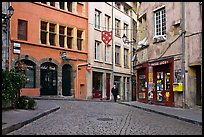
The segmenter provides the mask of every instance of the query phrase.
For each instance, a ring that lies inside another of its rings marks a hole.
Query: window
[[[72,47],[72,37],[73,39],[72,34],[72,30],[74,29],[70,28],[67,28],[67,47],[71,49]]]
[[[55,36],[56,38],[56,24],[54,24],[50,23],[49,26],[49,41],[50,45],[56,45]]]
[[[157,10],[154,15],[155,21],[155,36],[158,35],[165,35],[166,33],[166,19],[165,8],[164,8]]]
[[[111,50],[111,46],[109,45],[105,45],[105,62],[110,63],[111,61],[111,57],[110,59],[111,55],[110,57]]]
[[[25,40],[26,42],[27,38],[27,21],[22,20],[18,20],[18,39],[21,40]]]
[[[117,46],[116,44],[115,49],[115,63],[116,65],[120,65],[120,46]]]
[[[59,41],[60,47],[64,47],[65,37],[65,27],[63,26],[59,26]]]
[[[115,35],[119,37],[120,37],[120,20],[116,19],[115,20]]]
[[[142,15],[141,16],[138,20],[139,24],[139,29],[138,33],[139,37],[139,40],[142,40],[146,37],[147,33],[146,17],[146,13],[145,13]]]
[[[35,64],[33,62],[29,61],[25,61],[26,67],[27,65],[27,71],[26,69],[25,74],[26,76],[28,81],[26,82],[25,87],[26,88],[35,88]]]
[[[119,9],[120,9],[120,3],[119,2],[115,2],[115,7]]]
[[[55,8],[55,2],[50,2],[50,6],[54,6]]]
[[[129,11],[129,10],[125,5],[124,7],[124,11],[127,15]]]
[[[59,2],[60,9],[63,9],[64,11],[64,2]]]
[[[47,24],[49,23],[42,21],[41,22],[41,44],[47,44],[47,35],[48,33],[47,28]]]
[[[95,11],[95,28],[100,29],[100,12],[96,10]]]
[[[68,11],[72,12],[72,2],[67,2],[67,7]]]
[[[127,37],[128,39],[128,26],[125,22],[124,24],[124,33]]]
[[[128,49],[124,49],[124,67],[128,67]]]
[[[78,50],[82,50],[82,41],[83,43],[82,35],[83,31],[79,30],[77,30],[77,48]]]
[[[107,15],[105,15],[105,30],[108,31],[109,31],[110,19],[111,18]]]
[[[95,59],[100,61],[101,59],[101,42],[97,41],[95,41]]]

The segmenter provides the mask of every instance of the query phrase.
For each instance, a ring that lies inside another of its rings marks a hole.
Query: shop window
[[[72,47],[72,41],[73,37],[72,36],[72,30],[74,29],[70,28],[67,28],[67,47],[71,49]]]
[[[27,21],[22,20],[18,19],[18,39],[21,40],[25,40],[26,42],[27,38]]]

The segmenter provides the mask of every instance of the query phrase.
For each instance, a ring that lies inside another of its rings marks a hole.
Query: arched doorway
[[[40,84],[40,94],[43,95],[57,95],[57,66],[55,64],[48,62],[46,62],[42,64],[40,68],[40,78],[41,76],[40,81],[41,79]]]
[[[65,96],[71,96],[71,81],[72,83],[71,78],[71,71],[72,67],[70,65],[66,64],[62,67],[62,95]]]

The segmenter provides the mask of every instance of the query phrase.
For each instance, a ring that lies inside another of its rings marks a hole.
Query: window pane
[[[59,2],[60,6],[61,7],[59,8],[64,10],[64,2]]]
[[[41,42],[42,44],[46,44],[47,39],[46,34],[48,33],[44,32],[41,31]]]
[[[18,39],[21,40],[27,40],[27,21],[19,20],[18,21]]]
[[[72,9],[72,2],[67,2],[67,7],[68,11],[70,11],[71,13]]]
[[[61,36],[60,34],[59,39],[60,47],[64,47],[64,36]]]
[[[49,39],[50,45],[55,45],[55,34],[50,33],[49,35]]]

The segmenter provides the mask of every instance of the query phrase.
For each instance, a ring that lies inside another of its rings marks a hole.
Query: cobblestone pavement
[[[112,102],[105,102],[83,101],[77,101],[55,100],[47,100],[52,101],[60,105],[60,109],[33,122],[28,124],[21,128],[8,134],[9,135],[202,135],[202,126],[197,125],[186,122],[173,118],[135,108]]]

